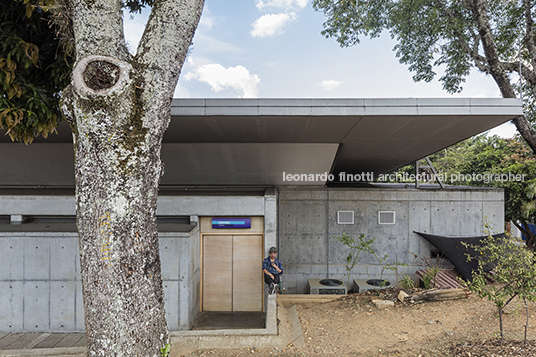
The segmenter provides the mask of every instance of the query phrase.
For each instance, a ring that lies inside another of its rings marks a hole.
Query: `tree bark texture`
[[[517,98],[516,94],[509,77],[508,72],[504,65],[500,60],[495,43],[494,36],[492,31],[488,14],[488,9],[486,0],[465,0],[468,7],[472,13],[478,30],[487,63],[487,67],[489,72],[498,86],[501,93],[504,98]],[[519,116],[512,120],[517,130],[534,152],[536,152],[536,131],[524,116]],[[534,75],[534,67],[531,71],[527,71],[530,77]],[[533,45],[533,41],[528,41],[527,45]],[[523,75],[523,70],[518,74]],[[527,20],[528,23],[532,23],[531,20]],[[533,35],[531,30],[530,35]],[[514,69],[519,71],[517,68]]]
[[[62,109],[72,126],[75,154],[76,204],[88,356],[160,356],[160,351],[168,342],[156,220],[156,211],[159,181],[164,171],[160,156],[163,134],[169,123],[172,95],[204,4],[204,0],[157,0],[135,58],[129,55],[124,40],[120,0],[72,0],[72,14],[77,59],[73,72],[71,85],[64,91]]]

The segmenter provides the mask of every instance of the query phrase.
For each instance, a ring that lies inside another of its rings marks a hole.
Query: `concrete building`
[[[344,279],[346,248],[332,236],[365,234],[376,239],[374,246],[379,256],[389,255],[388,262],[406,264],[397,272],[411,274],[423,266],[423,259],[431,259],[432,247],[413,231],[452,236],[480,235],[484,219],[491,221],[499,232],[504,228],[504,201],[502,191],[493,189],[423,186],[416,188],[410,184],[369,183],[382,175],[448,146],[508,121],[522,113],[521,102],[513,99],[191,99],[173,101],[172,121],[164,139],[162,156],[166,166],[158,203],[159,232],[168,326],[170,330],[188,330],[201,311],[264,311],[266,303],[260,265],[270,246],[278,246],[285,270],[282,285],[288,293],[307,293],[307,279],[332,277]],[[72,141],[68,125],[61,124],[56,135],[27,146],[9,142],[5,137],[0,140],[0,162],[3,168],[0,178],[0,332],[82,331],[84,327],[75,215]],[[372,255],[363,255],[352,273],[352,278],[378,277],[383,270]],[[221,276],[213,276],[213,263],[226,273]],[[383,274],[395,283],[394,271]]]

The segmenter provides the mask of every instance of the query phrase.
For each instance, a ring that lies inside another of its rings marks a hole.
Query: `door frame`
[[[241,235],[246,236],[257,235],[261,236],[262,243],[261,244],[261,255],[264,259],[264,251],[265,238],[264,234],[260,233],[253,232],[243,233],[223,233],[225,232],[218,233],[214,233],[201,233],[200,246],[200,281],[199,308],[199,312],[203,312],[203,295],[204,265],[203,259],[204,255],[203,246],[204,240],[204,236],[207,235],[212,236],[216,235],[225,236],[239,236]],[[264,289],[261,289],[261,296],[260,296],[262,304],[261,311],[264,312],[265,310],[264,293]],[[259,264],[259,270],[262,270],[262,260]],[[262,285],[264,288],[264,280],[262,280]]]

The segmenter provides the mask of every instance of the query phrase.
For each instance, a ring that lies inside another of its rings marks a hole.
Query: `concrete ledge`
[[[192,352],[199,349],[213,348],[218,349],[255,347],[273,347],[284,348],[291,344],[297,347],[303,347],[305,344],[296,310],[294,305],[287,308],[281,305],[277,305],[278,295],[267,295],[267,312],[266,329],[242,329],[182,331],[170,331],[170,338],[171,346],[170,357],[178,357]],[[22,350],[6,350],[0,351],[0,357],[62,356],[67,357],[86,357],[86,347],[72,347],[70,348],[30,349]],[[323,299],[314,296],[306,301],[330,300],[329,296]],[[330,299],[335,299],[341,296],[334,296]]]
[[[266,313],[266,327],[261,329],[230,329],[208,330],[196,330],[174,331],[169,331],[170,337],[184,338],[187,337],[198,337],[221,336],[239,336],[278,335],[277,324],[277,316],[276,295],[269,295],[268,298]]]
[[[346,295],[322,295],[300,294],[284,294],[278,296],[278,303],[283,306],[288,307],[295,304],[313,304],[331,302]]]
[[[70,347],[68,348],[42,348],[38,349],[16,350],[4,350],[0,351],[0,357],[20,357],[43,356],[54,356],[71,357],[75,357],[86,356],[86,347]]]
[[[287,320],[289,323],[289,338],[288,336],[289,343],[296,347],[305,347],[305,342],[304,338],[299,321],[295,305],[292,305],[286,309],[287,315]]]
[[[237,329],[203,330],[175,331],[170,332],[171,350],[170,357],[176,357],[187,354],[199,349],[212,348],[219,348],[217,349],[230,348],[261,347],[285,347],[288,343],[288,337],[280,335],[278,325],[278,320],[283,321],[287,321],[284,309],[278,309],[276,295],[268,295],[266,307],[266,327],[263,329]]]

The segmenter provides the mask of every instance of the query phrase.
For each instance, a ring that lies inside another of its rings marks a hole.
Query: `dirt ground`
[[[526,345],[522,344],[526,318],[526,310],[522,301],[514,300],[505,310],[504,324],[505,338],[510,341],[503,346],[498,345],[499,321],[495,306],[487,300],[481,300],[473,295],[466,299],[437,302],[426,302],[418,304],[402,304],[398,302],[394,307],[379,308],[371,303],[371,299],[378,299],[377,293],[352,294],[333,302],[321,304],[300,305],[296,306],[306,345],[303,349],[292,346],[282,349],[276,348],[221,350],[198,350],[190,356],[210,356],[223,357],[253,355],[260,356],[300,357],[317,356],[391,356],[414,357],[443,356],[469,357],[536,356],[536,303],[529,303],[529,321],[528,338],[530,342]],[[394,300],[397,292],[392,290],[381,298]]]

